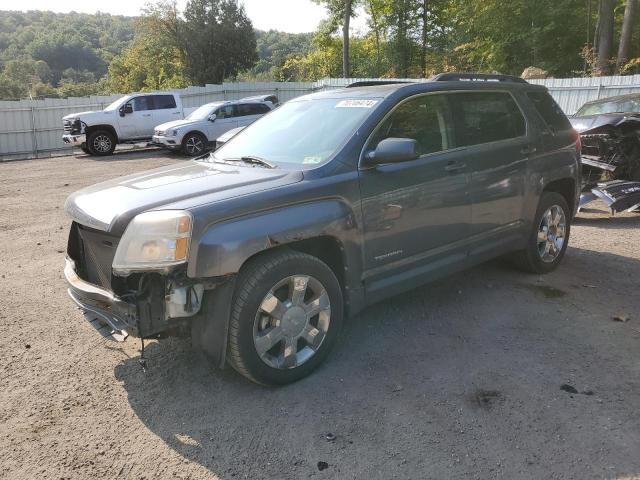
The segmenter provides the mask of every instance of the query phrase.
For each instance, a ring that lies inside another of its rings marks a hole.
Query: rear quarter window
[[[506,92],[463,92],[449,95],[453,106],[454,116],[456,127],[456,143],[459,147],[476,145],[526,136],[526,121],[519,107],[511,95]]]
[[[527,92],[527,96],[534,106],[536,110],[550,129],[553,131],[561,131],[568,130],[572,128],[571,124],[560,107],[548,93],[544,92]]]

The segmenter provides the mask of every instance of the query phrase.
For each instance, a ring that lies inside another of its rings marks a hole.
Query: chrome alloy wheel
[[[93,147],[96,152],[102,153],[106,153],[110,151],[112,146],[112,140],[106,135],[100,135],[96,136],[93,140]]]
[[[261,302],[254,323],[254,346],[261,360],[272,368],[281,369],[294,368],[304,363],[316,354],[324,340],[329,328],[331,316],[329,295],[322,284],[314,277],[303,275],[294,275],[283,279],[273,286]]]
[[[543,262],[550,263],[556,259],[562,250],[565,241],[566,225],[566,219],[564,211],[559,205],[552,205],[543,215],[538,229],[537,244],[540,257]]]
[[[187,140],[185,144],[186,149],[188,154],[194,156],[200,153],[204,150],[204,145],[202,141],[199,137],[195,136],[190,136]]]

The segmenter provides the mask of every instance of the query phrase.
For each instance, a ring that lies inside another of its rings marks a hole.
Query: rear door
[[[427,280],[454,265],[463,265],[466,258],[466,246],[471,218],[471,206],[467,190],[469,175],[465,150],[455,148],[452,116],[446,93],[418,95],[401,103],[379,125],[365,147],[365,153],[374,150],[381,140],[392,137],[416,139],[420,158],[411,161],[360,168],[360,186],[362,201],[365,253],[365,279],[368,294],[383,290],[385,295],[393,292],[392,285],[399,290],[416,282]]]
[[[148,133],[149,136],[153,134],[153,128],[158,125],[172,121],[181,119],[182,113],[178,107],[174,95],[166,94],[161,95],[153,95],[154,106],[153,115],[153,124]]]
[[[471,255],[485,253],[490,257],[502,243],[508,244],[520,240],[523,224],[523,208],[528,157],[536,152],[534,142],[528,135],[525,117],[514,97],[507,91],[469,91],[450,94],[450,98],[455,120],[456,144],[466,150],[467,163],[471,174],[469,191],[471,204]]]

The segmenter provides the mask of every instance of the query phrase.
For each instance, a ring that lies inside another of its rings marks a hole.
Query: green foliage
[[[37,11],[22,12],[10,11],[0,11],[0,98],[7,99],[41,96],[65,96],[70,92],[97,93],[102,86],[96,81],[106,74],[108,64],[134,37],[134,18],[101,14],[92,15],[75,13],[61,14]]]

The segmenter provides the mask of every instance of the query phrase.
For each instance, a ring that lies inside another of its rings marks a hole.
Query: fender
[[[111,125],[106,124],[102,125],[103,124],[93,125],[87,125],[85,124],[84,134],[89,135],[92,131],[101,130],[106,130],[113,134],[116,140],[116,143],[119,143],[119,137],[117,132],[113,126]]]
[[[360,259],[358,230],[356,216],[348,206],[340,199],[327,199],[315,202],[290,205],[235,218],[212,224],[203,230],[202,234],[192,239],[191,252],[191,259],[188,266],[187,275],[192,278],[206,278],[226,276],[237,273],[248,259],[261,251],[298,241],[324,236],[329,236],[338,239],[346,250],[344,260],[350,263]],[[359,265],[344,265],[351,273],[360,271]]]

